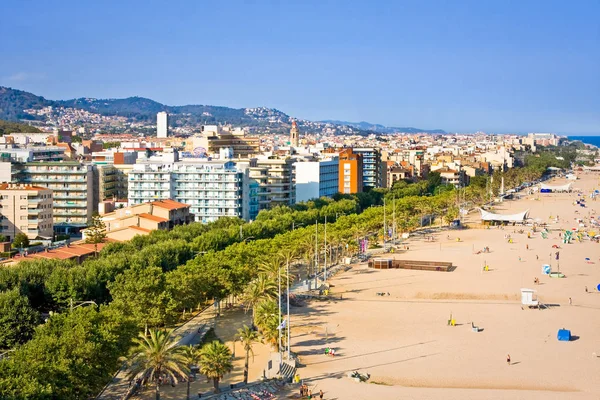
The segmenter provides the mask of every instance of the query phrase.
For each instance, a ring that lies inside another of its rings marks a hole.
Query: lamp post
[[[97,306],[99,305],[96,302],[92,301],[86,301],[82,302],[79,304],[75,306],[74,305],[73,299],[71,297],[70,302],[70,311],[72,311],[76,308],[87,304],[93,304]]]
[[[287,340],[287,356],[288,362],[290,359],[290,337],[291,333],[290,314],[290,301],[289,299],[290,295],[289,274],[289,258],[286,262],[287,285]]]
[[[282,267],[278,266],[278,302],[279,306],[278,311],[278,321],[279,323],[278,328],[279,326],[278,333],[278,342],[279,362],[279,371],[281,371],[282,361],[282,332],[281,309],[281,268]]]
[[[326,284],[327,280],[327,228],[327,216],[325,216],[324,238],[324,281]]]

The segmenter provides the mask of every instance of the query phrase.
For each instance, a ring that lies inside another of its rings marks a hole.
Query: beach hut
[[[563,328],[558,330],[557,339],[560,341],[570,341],[571,339],[571,331]]]
[[[533,307],[539,307],[539,302],[536,295],[535,296],[536,291],[532,289],[522,288],[521,291],[521,299],[522,305],[532,308]]]

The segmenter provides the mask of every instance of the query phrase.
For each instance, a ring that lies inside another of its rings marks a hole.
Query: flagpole
[[[290,318],[290,298],[289,271],[289,258],[286,265],[287,279],[287,333],[287,356],[288,362],[290,359],[290,334],[291,329]]]

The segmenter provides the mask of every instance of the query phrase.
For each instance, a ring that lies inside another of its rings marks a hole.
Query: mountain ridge
[[[50,100],[26,91],[0,86],[0,119],[11,121],[36,120],[41,121],[44,117],[37,113],[28,113],[24,110],[38,110],[49,106],[68,109],[78,109],[103,116],[124,117],[133,122],[143,122],[151,124],[155,121],[157,111],[167,111],[170,115],[170,125],[177,126],[191,126],[203,124],[228,124],[264,128],[274,132],[280,130],[287,129],[293,118],[278,109],[264,107],[242,108],[233,108],[222,106],[191,104],[176,106],[167,105],[145,97],[135,96],[124,98],[101,99],[90,97],[84,97],[65,100]],[[416,128],[397,128],[364,122],[356,123],[332,120],[322,121],[313,121],[298,119],[299,125],[309,131],[319,132],[327,124],[336,125],[336,129],[343,133],[354,133],[358,134],[403,132],[410,133],[446,133],[442,130],[427,130]]]

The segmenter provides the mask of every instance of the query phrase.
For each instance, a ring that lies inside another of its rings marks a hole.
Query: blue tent
[[[557,339],[560,341],[570,341],[571,339],[571,330],[561,329],[559,331],[558,329]]]

